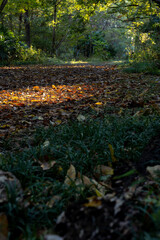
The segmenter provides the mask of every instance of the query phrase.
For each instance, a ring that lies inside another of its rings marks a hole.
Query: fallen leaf
[[[43,149],[48,147],[50,144],[49,140],[47,140],[43,143],[42,147]]]
[[[56,120],[55,123],[57,125],[59,125],[63,122],[60,120]]]
[[[75,167],[71,164],[67,172],[64,183],[68,185],[70,185],[75,181],[76,177],[76,172]]]
[[[108,144],[108,145],[111,155],[112,162],[116,162],[117,160],[114,155],[114,150],[112,145],[110,144]]]
[[[88,207],[96,207],[94,208],[101,206],[102,204],[102,203],[101,199],[100,199],[95,196],[88,198],[88,203],[83,204],[83,206]]]
[[[79,116],[78,114],[77,120],[81,122],[81,121],[85,121],[86,117],[85,119],[85,116],[84,116],[80,114]]]
[[[110,175],[110,176],[114,174],[114,172],[113,168],[103,165],[99,165],[95,167],[94,172],[95,177],[99,179],[101,176]]]
[[[101,102],[96,102],[95,105],[103,105],[103,103]]]
[[[56,202],[60,201],[61,200],[61,196],[57,195],[53,196],[46,204],[49,208],[52,208]]]
[[[152,177],[154,178],[158,178],[160,175],[160,165],[155,165],[157,166],[149,166],[146,168],[147,172],[149,172]]]
[[[56,161],[44,162],[42,163],[40,160],[39,163],[40,163],[43,170],[48,170],[53,167],[56,163]]]

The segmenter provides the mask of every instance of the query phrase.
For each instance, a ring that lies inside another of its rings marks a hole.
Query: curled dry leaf
[[[53,167],[56,163],[56,161],[46,162],[41,162],[39,161],[40,164],[43,170],[48,170]]]
[[[75,167],[71,164],[67,172],[64,183],[68,185],[70,185],[75,181],[76,177],[76,172]]]

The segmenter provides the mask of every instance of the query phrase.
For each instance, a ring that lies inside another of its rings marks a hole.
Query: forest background
[[[102,61],[115,60],[126,60],[133,63],[140,63],[140,66],[151,69],[156,68],[160,57],[160,4],[159,0],[138,1],[134,0],[121,0],[117,1],[95,0],[90,1],[84,0],[42,0],[44,1],[34,0],[31,1],[27,0],[18,1],[8,0],[2,0],[0,7],[0,58],[1,64],[9,64],[15,62],[23,63],[26,62],[54,62],[58,59],[62,61],[77,61],[87,59],[97,59]]]

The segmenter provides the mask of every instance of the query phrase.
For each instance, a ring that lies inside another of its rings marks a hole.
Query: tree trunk
[[[25,26],[26,41],[26,43],[28,46],[29,48],[31,44],[30,33],[30,25],[29,14],[29,10],[25,10],[24,20]]]
[[[0,14],[1,14],[8,1],[9,0],[3,0],[0,6]]]
[[[13,19],[11,14],[10,13],[9,18],[10,29],[13,33]]]
[[[52,53],[55,54],[56,48],[56,28],[57,14],[57,2],[56,0],[54,7],[54,14],[53,18],[54,22],[53,30],[52,41]]]
[[[23,19],[22,14],[21,12],[19,15],[19,28],[18,33],[19,37],[20,37],[22,29],[22,17]]]

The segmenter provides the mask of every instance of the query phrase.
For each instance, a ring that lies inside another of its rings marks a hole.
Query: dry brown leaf
[[[110,176],[114,174],[114,172],[113,168],[103,165],[99,165],[95,167],[94,172],[95,177],[99,179],[102,175],[103,176],[110,175]]]
[[[61,196],[57,195],[54,196],[48,201],[46,205],[50,208],[52,208],[54,206],[55,202],[57,202],[61,200]]]
[[[53,167],[56,163],[56,161],[46,162],[40,162],[39,160],[39,164],[40,163],[43,170],[48,170]]]
[[[64,183],[68,185],[70,185],[75,181],[76,177],[76,172],[75,167],[71,164],[67,172]]]

